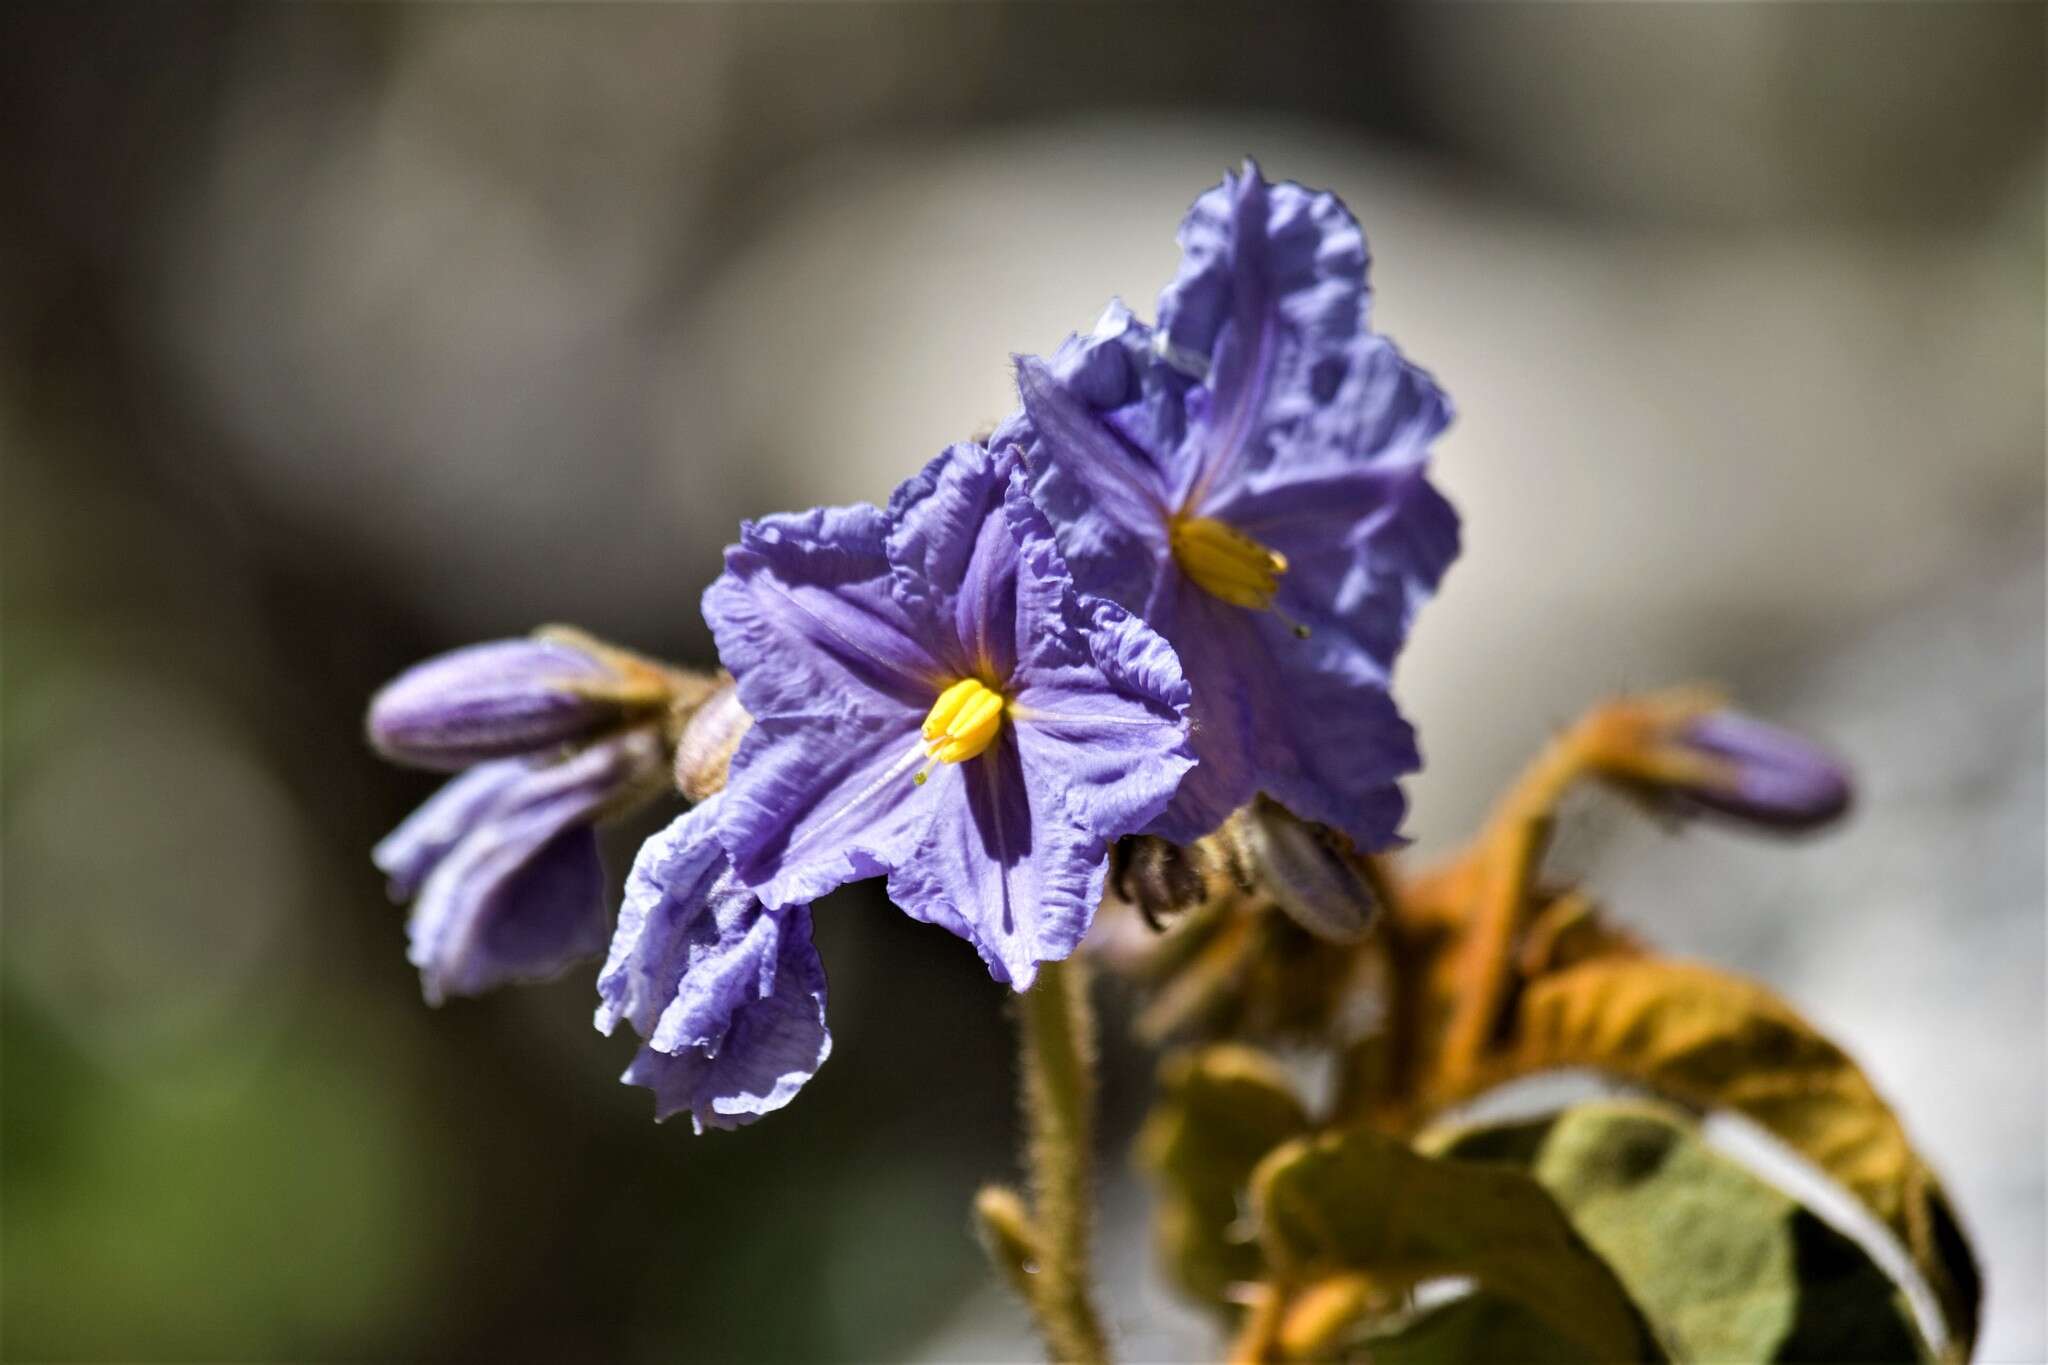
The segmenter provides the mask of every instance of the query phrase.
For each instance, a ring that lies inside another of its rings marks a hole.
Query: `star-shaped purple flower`
[[[1187,689],[1171,646],[1119,605],[1077,596],[1046,521],[1029,498],[1019,457],[956,444],[897,490],[886,511],[861,504],[747,523],[703,609],[753,726],[734,758],[718,827],[737,874],[770,907],[804,903],[849,880],[886,875],[890,897],[909,914],[970,940],[998,979],[1026,989],[1040,962],[1065,958],[1085,933],[1101,894],[1109,843],[1156,818],[1188,770]]]
[[[1367,326],[1366,245],[1359,227],[1338,199],[1290,184],[1268,185],[1252,164],[1197,200],[1182,228],[1183,268],[1162,296],[1156,333],[1114,306],[1091,337],[1071,341],[1052,359],[1019,361],[1023,408],[992,439],[1025,446],[1036,499],[1053,521],[1080,588],[1119,600],[1174,644],[1193,689],[1195,769],[1153,831],[1182,843],[1209,831],[1259,790],[1371,850],[1392,843],[1405,805],[1395,781],[1420,766],[1412,732],[1387,695],[1391,668],[1413,618],[1458,551],[1458,518],[1425,478],[1430,443],[1450,420],[1450,404],[1431,379]]]
[[[738,1127],[787,1104],[830,1055],[825,976],[811,937],[810,910],[802,904],[770,911],[734,877],[713,832],[720,798],[713,796],[643,844],[631,873],[606,965],[600,975],[596,1026],[608,1035],[624,1020],[646,1041],[621,1079],[654,1091],[657,1120],[688,1111],[697,1130]]]

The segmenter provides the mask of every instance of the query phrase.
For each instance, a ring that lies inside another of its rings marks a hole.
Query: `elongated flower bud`
[[[1737,712],[1714,711],[1689,721],[1672,738],[1687,751],[1706,760],[1700,778],[1673,786],[1670,790],[1680,801],[1749,823],[1793,832],[1821,827],[1840,817],[1851,803],[1851,783],[1845,768],[1833,757],[1800,736]]]
[[[1335,943],[1355,943],[1369,931],[1379,907],[1373,892],[1350,857],[1343,836],[1322,826],[1303,822],[1271,800],[1260,799],[1242,813],[1242,836],[1253,865],[1253,879],[1295,923],[1317,937]]]
[[[626,656],[611,656],[565,638],[508,639],[459,649],[417,665],[386,686],[371,702],[367,725],[370,742],[390,760],[446,772],[493,759],[536,753],[589,739],[665,702],[668,693],[658,670]]]

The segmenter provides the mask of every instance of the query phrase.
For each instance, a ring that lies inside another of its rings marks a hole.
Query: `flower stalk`
[[[1043,964],[1034,987],[1019,997],[1023,1113],[1028,1135],[1025,1154],[1032,1204],[1034,1270],[1027,1299],[1053,1361],[1089,1365],[1110,1360],[1106,1340],[1092,1295],[1089,1268],[1092,1227],[1092,1132],[1096,1085],[1095,1023],[1083,961],[1074,958]]]

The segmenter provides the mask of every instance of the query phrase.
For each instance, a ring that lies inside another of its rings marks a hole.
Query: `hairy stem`
[[[1038,1256],[1030,1303],[1054,1361],[1090,1364],[1108,1361],[1107,1344],[1090,1292],[1089,1271],[1092,1202],[1091,1142],[1096,1083],[1094,1021],[1084,963],[1072,959],[1043,965],[1034,987],[1020,997],[1024,1121],[1029,1132],[1026,1154]]]

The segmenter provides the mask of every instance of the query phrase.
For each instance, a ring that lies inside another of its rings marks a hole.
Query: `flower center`
[[[925,752],[933,762],[960,763],[981,754],[993,743],[1001,729],[1006,699],[977,679],[969,678],[957,681],[940,694],[922,726]]]
[[[1288,570],[1286,557],[1218,519],[1181,514],[1171,518],[1168,528],[1170,549],[1181,568],[1198,587],[1227,603],[1255,610],[1270,609],[1282,575]]]

